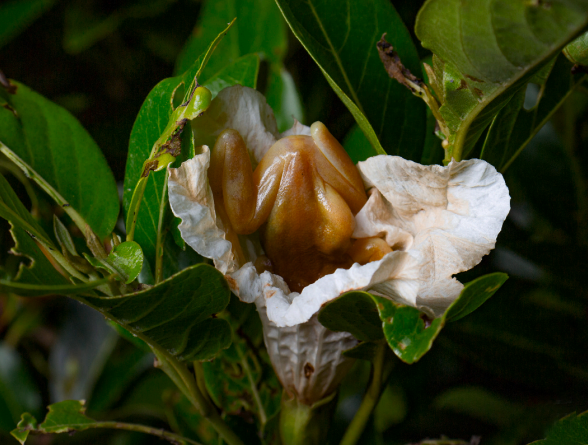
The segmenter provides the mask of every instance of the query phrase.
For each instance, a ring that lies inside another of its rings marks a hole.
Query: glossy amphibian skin
[[[392,250],[379,238],[352,239],[354,216],[367,201],[363,183],[357,169],[342,147],[321,122],[311,125],[311,136],[300,135],[281,138],[270,148],[254,171],[244,141],[238,132],[230,129],[222,132],[217,139],[211,158],[209,178],[215,201],[216,210],[224,225],[230,228],[228,238],[235,247],[239,245],[236,235],[250,234],[261,228],[261,239],[267,257],[261,256],[256,263],[257,271],[268,270],[283,277],[292,291],[300,292],[304,287],[339,268],[349,268],[355,261],[363,264],[380,258]],[[236,253],[243,263],[242,252],[238,247]]]

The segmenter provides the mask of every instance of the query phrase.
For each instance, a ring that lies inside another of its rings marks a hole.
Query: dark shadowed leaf
[[[13,0],[3,4],[0,8],[0,48],[17,35],[24,30],[37,18],[53,5],[54,0]]]
[[[8,432],[15,427],[19,420],[21,413],[26,410],[38,413],[41,407],[41,399],[39,389],[33,379],[29,370],[19,355],[17,351],[6,345],[0,345],[0,430]]]
[[[383,338],[382,329],[382,322],[378,316],[378,312],[371,295],[366,292],[349,292],[324,306],[319,313],[318,320],[327,328],[334,331],[344,331],[349,332],[355,336],[358,340],[363,341],[377,340]]]
[[[290,0],[276,0],[293,32],[320,67],[332,87],[352,113],[374,149],[380,154],[385,152],[416,161],[420,161],[425,133],[425,105],[407,89],[388,76],[381,63],[376,46],[383,33],[387,33],[387,38],[400,55],[404,65],[419,77],[421,70],[417,53],[407,30],[390,2],[385,0],[371,0],[362,2],[330,0],[312,0],[305,2]]]
[[[225,320],[212,317],[227,306],[230,294],[224,276],[211,266],[200,264],[186,269],[181,272],[149,289],[115,297],[86,297],[80,300],[102,313],[108,318],[118,323],[131,333],[178,359],[186,361],[211,359],[220,350],[229,346],[231,337],[229,324]]]
[[[534,442],[528,445],[584,445],[588,444],[588,412],[577,415],[574,413],[558,421],[549,431],[546,439]]]
[[[10,289],[6,286],[38,286],[52,286],[52,285],[69,287],[71,283],[58,272],[43,253],[39,244],[34,241],[34,237],[45,242],[50,247],[52,243],[45,232],[20,201],[5,178],[0,175],[0,216],[11,223],[11,233],[15,243],[11,250],[12,254],[25,255],[31,260],[31,265],[21,264],[19,271],[13,282],[3,282],[2,287],[11,292],[21,294],[23,293],[15,288]]]
[[[273,0],[252,0],[245,2],[238,0],[208,0],[203,3],[203,8],[192,36],[188,40],[176,62],[175,74],[179,74],[184,72],[192,65],[193,61],[206,51],[208,45],[233,19],[237,19],[231,30],[219,45],[217,51],[220,56],[212,58],[203,71],[201,76],[204,81],[216,74],[222,69],[236,61],[241,56],[252,53],[260,53],[263,58],[271,62],[280,62],[286,54],[287,40],[286,26],[278,8]]]
[[[113,175],[97,145],[76,119],[63,108],[49,101],[22,84],[14,83],[16,87],[16,94],[10,94],[4,89],[0,89],[0,103],[5,106],[0,107],[0,141],[19,157],[60,194],[85,220],[99,237],[104,237],[110,233],[114,227],[119,213],[119,204],[116,186]]]
[[[452,134],[446,159],[467,157],[485,128],[489,125],[496,114],[530,79],[588,24],[588,2],[584,0],[574,0],[550,3],[546,8],[542,2],[528,2],[505,0],[486,1],[468,0],[428,0],[417,16],[416,32],[423,45],[435,54],[433,65],[436,79],[429,79],[442,94],[440,111]]]
[[[455,321],[464,317],[475,310],[480,306],[496,292],[508,278],[508,275],[504,273],[492,273],[476,279],[466,284],[459,297],[444,314],[447,321]]]

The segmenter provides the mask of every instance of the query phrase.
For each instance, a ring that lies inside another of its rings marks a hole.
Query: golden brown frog
[[[354,216],[367,201],[362,180],[357,169],[343,148],[322,123],[316,122],[311,127],[311,136],[298,135],[282,138],[270,148],[254,171],[244,142],[238,131],[228,129],[219,135],[212,153],[209,176],[217,213],[229,231],[228,238],[236,248],[236,254],[243,260],[236,234],[251,234],[261,227],[262,243],[268,258],[260,257],[256,263],[257,270],[264,269],[282,276],[292,291],[300,292],[304,287],[339,268],[349,268],[355,261],[363,264],[380,258],[392,250],[381,238],[366,238],[352,242],[351,236],[355,227]]]

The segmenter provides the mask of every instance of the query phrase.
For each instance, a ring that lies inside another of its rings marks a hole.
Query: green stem
[[[192,440],[171,432],[139,424],[134,424],[111,421],[104,422],[99,422],[89,425],[88,429],[92,428],[115,429],[138,432],[153,435],[166,440],[174,444],[183,444],[185,443],[195,445],[201,445],[201,443]]]
[[[162,198],[160,204],[157,233],[156,243],[155,274],[155,282],[156,284],[162,281],[163,277],[163,242],[164,238],[163,229],[164,216],[167,209],[167,189],[168,181],[167,170],[166,173],[162,193]]]
[[[385,376],[384,367],[386,360],[386,354],[388,347],[385,342],[380,342],[373,365],[371,382],[368,388],[360,406],[344,435],[340,445],[355,445],[359,439],[368,421],[371,414],[378,402],[386,379]]]
[[[131,242],[134,238],[134,233],[137,221],[140,206],[147,183],[148,177],[150,176],[146,176],[139,179],[135,187],[129,207],[127,217],[126,226],[127,235],[126,240]]]

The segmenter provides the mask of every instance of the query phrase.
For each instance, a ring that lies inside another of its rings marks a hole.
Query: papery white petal
[[[210,152],[207,146],[203,146],[203,153],[197,155],[192,159],[185,162],[177,169],[169,169],[168,188],[170,205],[174,214],[183,220],[178,227],[182,237],[186,243],[202,256],[213,259],[216,268],[224,274],[235,271],[238,267],[231,249],[231,243],[225,239],[225,233],[221,220],[216,218],[213,196],[207,180],[207,173],[210,161]]]
[[[220,133],[226,129],[233,129],[238,131],[244,140],[251,157],[255,164],[259,163],[263,156],[279,137],[276,121],[272,110],[263,95],[256,90],[238,85],[222,89],[203,115],[192,121],[192,128],[196,145],[208,145],[212,147]]]
[[[317,313],[322,305],[348,291],[369,289],[380,284],[389,282],[393,284],[379,288],[378,292],[407,304],[415,305],[418,288],[418,270],[415,260],[406,252],[397,251],[389,254],[380,260],[362,266],[356,263],[349,269],[338,269],[332,274],[323,277],[303,289],[301,293],[291,292],[282,278],[267,271],[260,275],[256,274],[252,263],[247,264],[231,275],[231,290],[244,301],[265,301],[268,318],[279,327],[292,326],[308,321]]]
[[[394,250],[399,250],[406,251],[412,246],[414,239],[410,233],[389,223],[395,218],[394,210],[390,204],[380,193],[376,188],[371,188],[370,195],[368,201],[355,217],[355,221],[356,225],[353,234],[353,238],[380,237],[384,236],[386,243]]]
[[[447,167],[435,166],[425,166],[393,156],[376,156],[357,164],[366,186],[376,188],[387,202],[374,207],[381,211],[371,217],[372,230],[387,233],[394,233],[399,229],[412,235],[414,240],[408,252],[419,263],[419,289],[416,307],[434,316],[440,316],[457,297],[463,287],[452,275],[473,268],[495,245],[496,238],[510,209],[510,198],[503,177],[490,164],[480,160],[472,160],[450,163]],[[380,199],[374,191],[369,200],[376,201]],[[390,232],[384,230],[388,225]],[[369,231],[369,227],[361,230]]]
[[[264,305],[262,300],[258,300],[257,307],[263,326],[264,340],[271,360],[278,377],[285,389],[303,403],[310,405],[322,399],[333,392],[337,387],[355,360],[342,356],[342,352],[357,345],[357,341],[351,334],[344,332],[334,332],[327,329],[319,323],[316,315],[306,322],[290,327],[278,327],[268,319]]]

